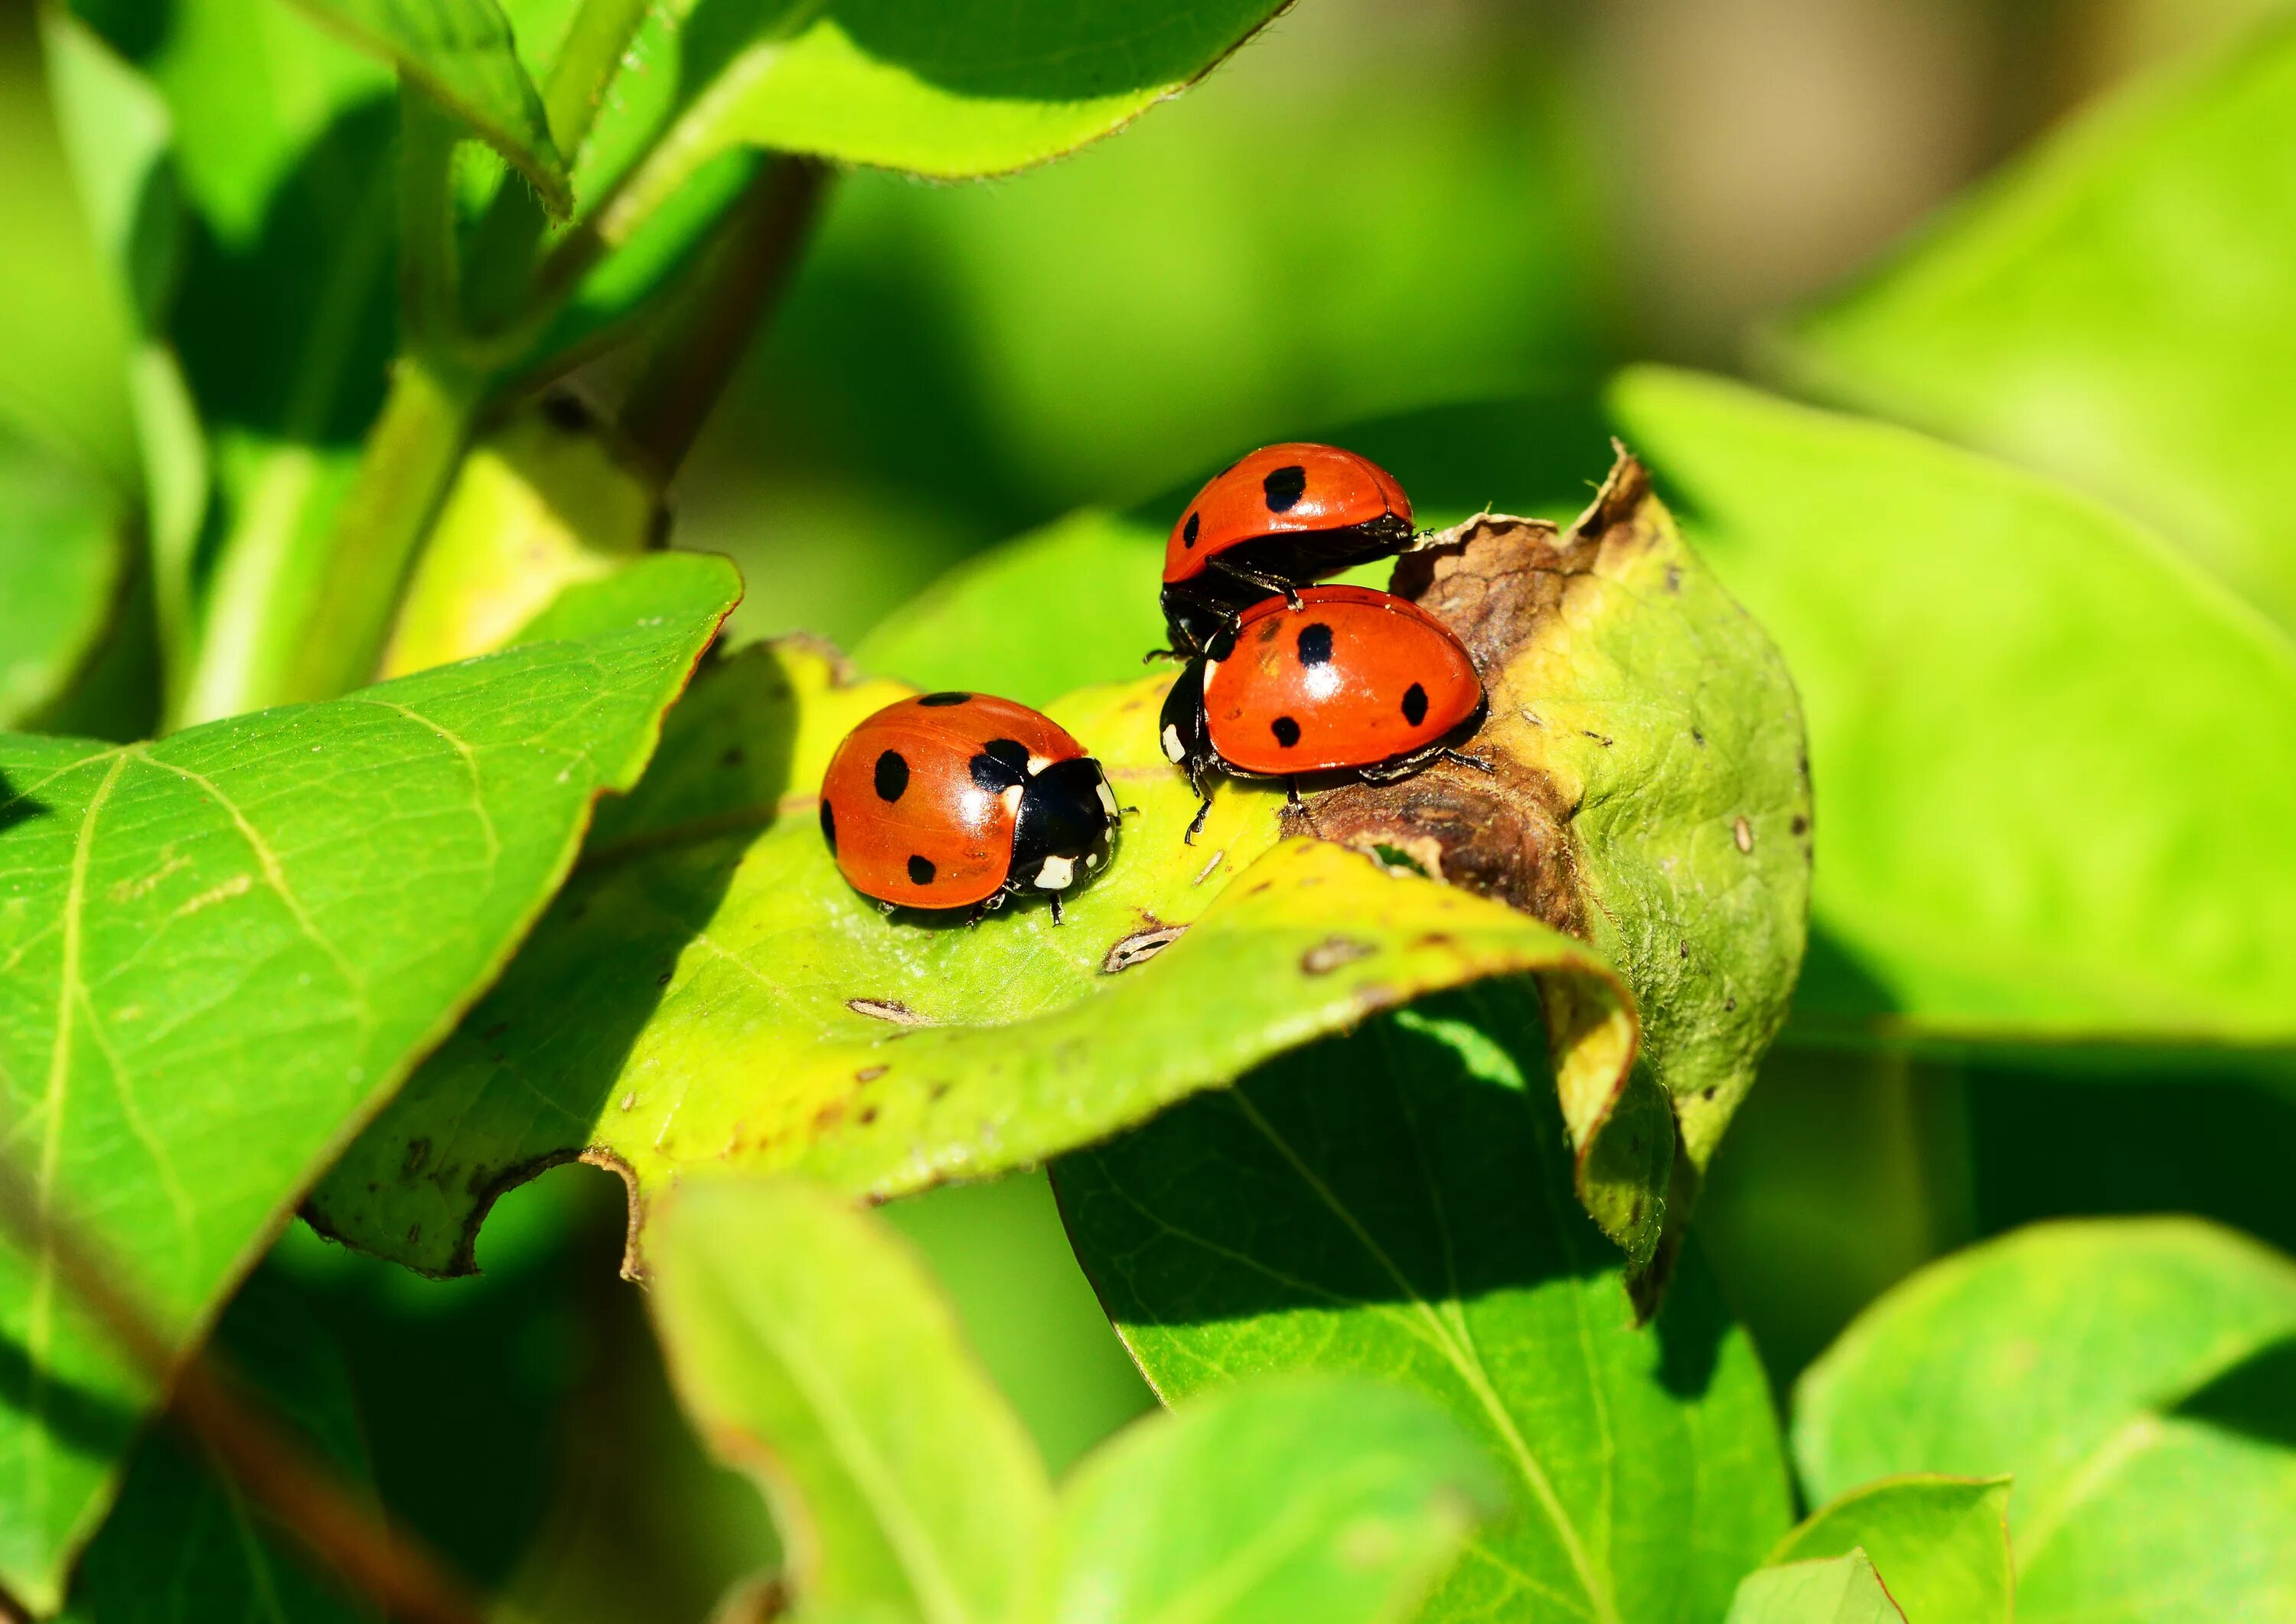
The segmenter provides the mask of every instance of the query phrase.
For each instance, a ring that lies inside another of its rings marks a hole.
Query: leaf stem
[[[788,286],[830,176],[826,165],[808,158],[783,157],[761,167],[730,209],[720,235],[664,323],[651,356],[629,390],[619,420],[630,442],[664,484],[683,461],[744,354],[751,333]]]

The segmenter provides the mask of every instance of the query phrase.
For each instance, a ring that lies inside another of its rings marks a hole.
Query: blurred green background
[[[673,493],[680,542],[734,555],[750,585],[742,636],[807,628],[847,644],[965,556],[1085,504],[1128,506],[1196,480],[1243,447],[1439,403],[1573,389],[1633,358],[1738,369],[1764,319],[1839,283],[2069,108],[2136,70],[2207,44],[2267,8],[2251,0],[1306,0],[1186,95],[1071,158],[1007,180],[943,187],[869,172],[840,177],[791,298],[749,356]],[[385,1497],[473,1576],[554,1617],[697,1619],[772,1546],[754,1495],[706,1462],[676,1418],[633,1292],[616,1279],[621,1193],[605,1174],[570,1167],[511,1195],[486,1231],[479,1280],[429,1283],[295,1232],[271,1262],[346,1343]],[[2070,1084],[2051,1075],[1800,1051],[1774,1062],[1724,1152],[1701,1229],[1782,1385],[1882,1285],[1952,1244],[2046,1213],[2198,1208],[2289,1247],[2296,1223],[2270,1170],[2185,1189],[2169,1157],[2128,1147],[2205,1117],[2213,1147],[2291,1144],[2296,1108],[2234,1078]],[[99,469],[132,470],[120,314],[109,304],[48,119],[28,0],[0,0],[0,415],[55,433]],[[987,1357],[1060,1465],[1147,1401],[1070,1259],[1041,1177],[938,1193],[896,1213],[958,1296]]]

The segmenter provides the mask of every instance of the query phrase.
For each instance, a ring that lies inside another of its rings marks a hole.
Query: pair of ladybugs
[[[1168,538],[1160,598],[1174,652],[1187,660],[1159,718],[1162,748],[1204,800],[1185,837],[1193,840],[1210,808],[1206,773],[1286,780],[1296,801],[1299,775],[1344,772],[1377,782],[1403,777],[1446,752],[1481,721],[1485,695],[1469,655],[1451,631],[1415,605],[1384,592],[1315,582],[1323,576],[1404,550],[1414,537],[1409,499],[1393,478],[1364,457],[1332,447],[1291,443],[1255,451],[1214,478],[1184,513]],[[1049,718],[1007,700],[953,691],[900,701],[866,718],[839,747],[824,782],[821,826],[849,882],[888,906],[993,909],[1010,893],[1047,891],[1058,923],[1062,893],[1106,862],[1119,809],[1099,764]]]

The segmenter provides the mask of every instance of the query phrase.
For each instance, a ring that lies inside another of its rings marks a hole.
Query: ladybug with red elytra
[[[1120,810],[1100,763],[1052,718],[1014,701],[982,693],[945,690],[895,701],[867,717],[840,742],[824,778],[819,811],[821,831],[846,881],[890,914],[896,906],[936,910],[971,908],[974,922],[1016,895],[1048,894],[1054,924],[1062,922],[1062,895],[1107,863]]]
[[[1372,460],[1335,446],[1289,441],[1252,451],[1212,478],[1185,509],[1168,537],[1160,598],[1171,645],[1168,652],[1186,659],[1202,651],[1214,636],[1261,600],[1278,594],[1296,607],[1299,589],[1331,574],[1406,550],[1415,537],[1411,503],[1401,484]]]
[[[1184,770],[1201,803],[1183,840],[1192,844],[1211,806],[1203,776],[1213,770],[1235,777],[1285,780],[1292,805],[1300,805],[1299,777],[1339,772],[1371,783],[1396,782],[1443,758],[1491,772],[1490,764],[1456,749],[1480,726],[1488,700],[1472,659],[1455,634],[1423,609],[1391,594],[1342,584],[1300,587],[1291,600],[1271,595],[1243,611],[1232,630],[1222,630],[1188,663],[1168,693],[1160,718],[1160,743],[1168,759]]]

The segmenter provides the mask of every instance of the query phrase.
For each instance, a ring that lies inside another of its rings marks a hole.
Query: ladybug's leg
[[[1439,759],[1445,759],[1474,768],[1488,775],[1496,775],[1496,768],[1493,763],[1484,758],[1464,753],[1447,746],[1439,751]]]
[[[1210,798],[1206,796],[1184,835],[1184,844],[1193,845],[1194,838],[1203,826],[1212,805]]]
[[[1304,805],[1298,787],[1296,776],[1286,776],[1287,806],[1292,808],[1300,808]]]
[[[1060,926],[1063,922],[1061,893],[1055,890],[1048,893],[1053,923],[1055,927]]]
[[[1296,611],[1303,605],[1296,587],[1292,584],[1275,576],[1222,556],[1214,558],[1209,566],[1232,577],[1260,587],[1270,595],[1282,594],[1290,608]]]
[[[890,902],[879,901],[876,906],[882,916],[889,917],[894,913],[896,905]]]
[[[1169,648],[1153,648],[1143,654],[1142,663],[1149,663],[1161,660],[1182,660],[1187,658],[1178,651]]]

